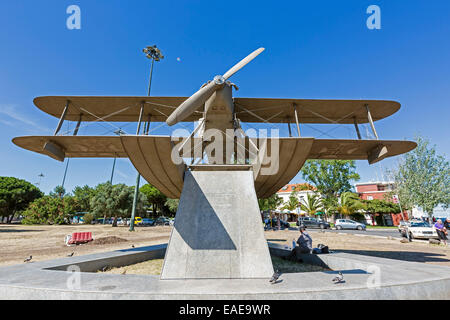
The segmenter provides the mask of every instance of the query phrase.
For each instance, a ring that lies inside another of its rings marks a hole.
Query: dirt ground
[[[32,255],[34,261],[40,261],[65,257],[69,254],[80,255],[131,248],[134,244],[135,247],[165,243],[169,240],[172,227],[167,226],[149,227],[137,227],[134,232],[129,232],[128,227],[120,227],[114,228],[110,225],[81,225],[59,226],[34,226],[12,225],[0,225],[0,266],[23,263],[24,259]],[[72,234],[74,232],[92,232],[94,241],[90,243],[82,245],[69,247],[65,245],[64,240],[66,235]]]
[[[72,252],[76,255],[82,255],[128,248],[165,243],[168,242],[172,228],[168,226],[148,227],[137,227],[135,232],[129,232],[127,227],[121,227],[113,228],[109,225],[42,226],[0,225],[0,266],[12,265],[23,263],[24,259],[32,255],[34,261],[40,261],[65,257]],[[416,242],[402,244],[399,240],[348,234],[310,232],[314,247],[321,243],[328,245],[330,250],[369,255],[388,258],[450,266],[450,248],[446,247]],[[284,230],[280,231],[265,231],[266,239],[273,242],[285,244],[291,246],[292,240],[298,238],[299,232],[292,230]],[[88,232],[92,232],[95,240],[91,243],[74,247],[67,247],[64,243],[65,236],[74,232]]]

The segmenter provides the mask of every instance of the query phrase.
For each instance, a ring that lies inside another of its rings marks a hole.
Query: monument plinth
[[[166,254],[161,279],[188,279],[211,278],[219,279],[260,278],[270,278],[273,273],[273,269],[268,247],[263,231],[262,221],[254,187],[253,173],[249,167],[236,165],[227,170],[210,171],[196,170],[186,172],[184,185],[174,226]]]

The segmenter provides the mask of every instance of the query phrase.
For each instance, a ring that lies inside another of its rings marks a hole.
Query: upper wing
[[[234,98],[234,102],[237,116],[242,122],[258,122],[279,123],[295,121],[294,105],[296,105],[299,123],[336,123],[347,124],[354,123],[354,119],[358,123],[367,123],[368,119],[365,104],[369,106],[373,120],[377,121],[391,115],[400,109],[400,104],[393,101],[369,100],[319,100],[285,99],[243,98]],[[34,98],[35,105],[43,111],[55,117],[60,118],[68,101],[70,101],[66,119],[72,121],[78,121],[82,114],[82,121],[97,121],[101,119],[113,122],[133,122],[138,121],[141,105],[144,104],[144,121],[150,115],[151,121],[164,122],[168,117],[188,97],[133,97],[51,96]],[[196,111],[183,121],[188,122],[196,121],[203,116],[201,111]]]
[[[368,117],[366,105],[369,107],[373,120],[376,121],[387,117],[395,113],[401,108],[399,102],[378,100],[316,100],[294,99],[275,99],[253,98],[234,98],[235,105],[237,116],[242,122],[267,122],[272,123],[295,122],[295,107],[296,105],[299,123],[330,123],[353,124],[355,119],[357,123],[368,123]]]

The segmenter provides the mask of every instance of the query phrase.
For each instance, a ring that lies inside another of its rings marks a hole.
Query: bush
[[[22,224],[40,224],[59,225],[68,223],[70,215],[75,212],[73,199],[69,197],[63,199],[57,198],[50,196],[45,196],[32,202],[29,206],[23,213],[23,217]]]
[[[84,215],[83,218],[83,223],[86,224],[91,224],[94,218],[94,216],[90,213],[88,213]]]

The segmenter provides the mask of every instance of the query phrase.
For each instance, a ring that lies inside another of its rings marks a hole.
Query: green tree
[[[335,210],[338,206],[338,201],[337,197],[341,194],[347,192],[351,192],[352,188],[351,181],[357,181],[361,178],[356,172],[356,168],[355,161],[351,160],[308,160],[301,170],[303,178],[308,182],[314,185],[317,191],[321,194],[324,208],[327,216],[332,216],[334,221],[334,214],[339,213]]]
[[[66,193],[66,191],[64,187],[60,185],[57,185],[51,193],[50,191],[50,196],[57,197],[61,198],[62,199]]]
[[[153,211],[153,215],[156,216],[157,214],[158,209],[162,211],[163,207],[167,200],[167,197],[157,189],[157,188],[150,184],[146,184],[140,188],[140,192],[144,194],[147,200],[147,203],[152,206]]]
[[[364,204],[364,210],[369,213],[400,213],[400,210],[398,205],[392,202],[383,200],[373,199],[375,200],[364,200],[360,201]]]
[[[271,220],[272,216],[271,212],[275,210],[283,203],[283,199],[276,194],[274,194],[268,198],[264,198],[258,199],[258,203],[259,205],[260,211],[268,211],[270,212]],[[272,224],[272,219],[271,221],[270,219],[270,224]]]
[[[383,200],[373,199],[375,200],[362,200],[361,203],[362,201],[364,207],[362,208],[367,212],[365,213],[374,214],[381,214],[381,218],[384,226],[386,224],[384,217],[384,214],[396,213],[400,213],[400,209],[398,205],[394,203],[389,201]]]
[[[89,213],[86,213],[83,217],[83,224],[91,224],[91,222],[92,222],[94,218],[93,214]]]
[[[91,211],[90,202],[91,198],[95,195],[95,189],[90,187],[86,185],[82,187],[78,186],[73,190],[73,194],[76,200],[78,205],[81,212],[89,212]]]
[[[95,189],[95,193],[90,202],[91,211],[95,216],[112,217],[114,218],[113,227],[117,227],[117,219],[119,216],[124,217],[128,217],[131,215],[134,193],[134,187],[130,187],[123,184],[113,185],[109,182],[99,184]],[[144,212],[145,195],[138,193],[137,209],[138,215]]]
[[[31,202],[38,198],[42,197],[43,193],[36,187],[32,184],[26,181],[12,177],[0,177],[0,215],[2,218],[2,222],[6,220],[7,223],[11,223],[16,214],[26,209]]]
[[[276,209],[281,205],[283,201],[281,197],[280,198],[277,194],[273,194],[273,195],[267,198],[258,199],[258,201],[259,207],[261,211],[272,211]]]
[[[318,212],[323,210],[323,205],[322,200],[318,194],[314,193],[308,193],[305,200],[304,198],[300,204],[301,209],[307,213],[308,215],[313,216]]]
[[[308,160],[301,170],[302,175],[305,180],[313,184],[319,193],[326,197],[335,197],[345,192],[350,192],[352,189],[351,181],[358,181],[361,177],[355,172],[356,168],[355,161],[351,160]]]
[[[179,203],[179,199],[172,199],[168,198],[165,203],[164,205],[166,206],[169,211],[171,215],[175,215],[178,209]]]
[[[447,208],[450,204],[450,164],[443,155],[437,155],[435,146],[430,146],[429,141],[420,137],[416,138],[417,148],[403,156],[398,166],[390,173],[393,175],[395,183],[395,191],[398,195],[403,206],[410,208],[414,206],[420,207],[431,216],[434,208],[440,204]]]
[[[336,211],[342,216],[346,216],[344,217],[349,218],[351,216],[360,218],[361,214],[357,212],[362,209],[364,209],[364,206],[357,194],[350,192],[343,192],[339,197],[338,206],[337,204]]]
[[[45,196],[34,200],[23,213],[24,218],[22,221],[23,224],[43,224],[56,225],[67,224],[70,222],[70,218],[75,212],[75,202],[73,197],[65,197],[62,199],[58,197],[50,196]]]
[[[294,211],[298,208],[299,202],[298,197],[296,191],[292,192],[287,201],[284,202],[284,205],[282,209],[285,209],[291,211],[291,212]]]

